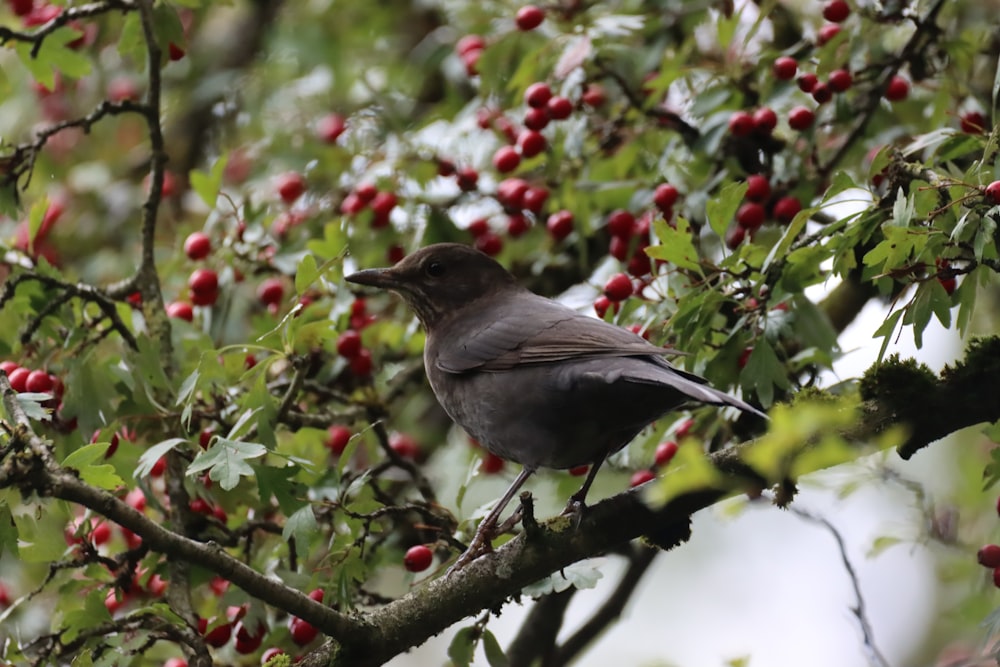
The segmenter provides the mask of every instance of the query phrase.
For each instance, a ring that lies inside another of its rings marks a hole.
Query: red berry
[[[6,361],[0,362],[0,369],[9,376],[9,375],[20,366],[15,362],[8,360]]]
[[[34,8],[34,0],[8,0],[8,5],[10,6],[13,13],[18,16],[25,16],[31,13]]]
[[[533,5],[527,5],[520,8],[516,14],[515,21],[518,28],[523,31],[529,31],[539,26],[544,21],[544,12],[539,8]]]
[[[815,85],[811,93],[815,101],[820,104],[828,102],[832,97],[832,92],[827,84],[820,82]]]
[[[786,224],[790,223],[801,210],[802,206],[801,202],[794,196],[786,196],[779,199],[775,204],[772,213],[775,220],[781,223]]]
[[[501,173],[506,173],[512,171],[517,168],[520,162],[520,156],[515,148],[511,146],[503,146],[496,151],[492,159],[494,167]]]
[[[986,127],[986,120],[983,114],[978,111],[973,111],[965,113],[961,116],[960,125],[962,131],[971,134],[982,134]]]
[[[228,643],[232,632],[232,625],[228,622],[217,625],[208,631],[208,625],[207,621],[204,628],[201,627],[201,622],[199,622],[199,627],[207,644],[217,648],[221,647]]]
[[[540,213],[549,196],[549,192],[546,188],[538,186],[530,187],[523,196],[522,205],[524,209],[536,214]]]
[[[586,475],[589,471],[590,465],[580,465],[568,469],[569,474],[577,477]]]
[[[607,96],[605,90],[601,85],[591,83],[586,86],[581,96],[581,100],[585,105],[596,108],[605,104],[607,100]]]
[[[386,191],[376,193],[370,203],[372,209],[376,216],[383,217],[387,219],[392,210],[397,206],[398,200],[396,194]]]
[[[544,136],[540,132],[533,130],[525,130],[518,135],[518,145],[521,151],[522,156],[526,158],[530,158],[539,154],[546,149],[547,142]]]
[[[485,474],[496,474],[502,471],[505,466],[505,460],[502,458],[490,452],[486,452],[480,464],[479,470]]]
[[[984,192],[986,202],[994,205],[1000,203],[1000,180],[994,181],[985,187]]]
[[[361,349],[361,335],[353,329],[349,329],[337,337],[337,354],[343,357],[350,359],[357,356]]]
[[[259,301],[266,306],[275,305],[279,304],[284,296],[285,287],[281,279],[276,277],[272,277],[263,281],[259,286],[257,290],[257,296]]]
[[[637,471],[631,476],[629,483],[629,487],[635,487],[653,480],[657,477],[653,471],[646,469]]]
[[[671,441],[658,444],[655,453],[655,462],[656,466],[661,467],[666,466],[672,459],[678,451],[678,443]]]
[[[329,113],[318,120],[316,127],[316,134],[322,141],[328,144],[334,144],[346,129],[346,120],[342,115],[335,113]]]
[[[595,312],[599,318],[604,319],[605,315],[610,308],[614,314],[617,314],[620,309],[620,302],[613,302],[606,296],[602,294],[596,298],[593,305]]]
[[[747,189],[745,198],[753,202],[762,202],[768,199],[771,191],[768,179],[764,176],[757,174],[747,177]]]
[[[611,302],[621,302],[633,294],[633,287],[631,279],[625,273],[618,273],[611,277],[606,283],[604,287],[604,294]]]
[[[756,230],[763,224],[766,214],[764,207],[756,202],[750,202],[742,205],[738,210],[736,216],[736,220],[738,225],[749,231]]]
[[[459,39],[455,46],[455,50],[459,55],[463,55],[471,51],[482,51],[486,46],[485,40],[482,36],[474,34],[466,35]]]
[[[293,617],[290,624],[290,632],[293,642],[299,646],[303,646],[313,641],[318,635],[318,630],[308,622],[296,617]]]
[[[676,187],[668,183],[662,183],[654,189],[653,200],[654,204],[666,215],[671,211],[678,198],[678,191]]]
[[[631,245],[630,240],[627,238],[616,236],[612,236],[609,243],[609,254],[620,261],[625,261],[628,257]]]
[[[456,176],[457,182],[461,190],[467,192],[476,190],[478,182],[478,173],[474,168],[468,167],[463,167],[456,172]]]
[[[752,115],[746,111],[738,111],[731,114],[728,124],[729,131],[735,136],[740,137],[749,135],[754,126]]]
[[[420,454],[420,446],[412,437],[404,433],[394,432],[389,439],[389,446],[395,453],[401,457],[413,460],[418,458]]]
[[[235,632],[235,643],[234,647],[236,652],[244,655],[255,652],[260,646],[266,633],[267,629],[265,623],[257,623],[252,631],[242,620],[236,625]]]
[[[758,134],[768,135],[773,131],[777,124],[777,116],[773,109],[766,107],[761,107],[754,112],[752,116],[754,129]]]
[[[567,118],[572,114],[573,104],[568,98],[561,96],[553,96],[547,103],[548,115],[554,120],[562,120]]]
[[[798,78],[797,83],[798,87],[805,93],[811,93],[818,82],[818,77],[812,72],[803,74]]]
[[[824,5],[822,12],[824,19],[836,23],[842,22],[850,15],[850,8],[846,0],[831,0]]]
[[[537,82],[528,86],[525,92],[525,101],[528,106],[538,108],[546,107],[552,96],[552,92],[548,84],[544,82]]]
[[[8,381],[15,392],[22,393],[26,391],[27,380],[32,371],[26,368],[21,367],[12,371],[8,376]]]
[[[211,241],[209,237],[202,232],[192,232],[186,239],[184,245],[184,250],[189,259],[196,260],[202,259],[208,255],[211,251]]]
[[[807,129],[814,123],[815,116],[812,110],[802,106],[796,106],[789,113],[788,120],[789,126],[793,129],[801,131]]]
[[[523,214],[517,213],[509,216],[508,220],[507,231],[508,235],[514,238],[518,238],[528,231],[530,224],[527,218]]]
[[[693,419],[688,418],[680,422],[674,431],[674,436],[678,439],[682,439],[688,436],[692,431],[695,423]]]
[[[737,361],[737,364],[740,369],[744,368],[746,366],[753,351],[753,347],[746,347],[741,353]]]
[[[355,192],[351,192],[343,199],[340,205],[340,211],[344,214],[350,216],[354,216],[364,209],[366,202]]]
[[[426,545],[417,545],[408,549],[404,557],[404,567],[411,572],[421,572],[427,569],[431,564],[433,560],[433,552]]]
[[[188,287],[192,294],[200,296],[213,294],[217,295],[218,289],[218,275],[214,270],[201,268],[195,270],[190,276],[188,282]],[[212,301],[214,304],[214,297]]]
[[[498,235],[492,232],[488,232],[479,236],[475,239],[474,246],[479,250],[488,256],[495,257],[502,251],[503,245],[503,239]]]
[[[360,183],[356,185],[353,191],[354,193],[361,202],[368,203],[372,201],[379,193],[377,188],[374,183],[366,182],[368,183]]]
[[[1000,588],[1000,568],[995,568],[993,571],[993,580],[995,587]]]
[[[619,209],[614,211],[609,215],[607,224],[609,233],[614,237],[622,238],[627,240],[634,234],[636,223],[634,215],[626,210]]]
[[[488,220],[484,218],[480,218],[470,223],[468,230],[473,237],[477,238],[490,232],[491,230]]]
[[[525,112],[524,121],[525,127],[531,130],[541,130],[547,126],[551,118],[548,107],[540,108],[531,107]],[[561,98],[551,98],[554,99],[563,99]]]
[[[278,176],[275,180],[276,189],[280,197],[286,204],[290,204],[297,200],[305,191],[306,187],[305,180],[302,175],[297,172],[288,172]]]
[[[830,41],[840,33],[840,25],[833,23],[828,23],[819,28],[817,39],[818,44],[822,46]]]
[[[573,230],[574,222],[573,214],[567,210],[560,210],[550,215],[547,220],[546,224],[546,228],[550,235],[557,241],[565,239]]]
[[[368,349],[362,348],[357,354],[350,358],[349,367],[354,376],[364,378],[372,374],[373,364],[371,353]]]
[[[780,80],[791,80],[795,75],[797,71],[797,62],[794,58],[787,56],[781,56],[776,59],[773,65],[773,71],[776,78]]]
[[[325,444],[333,454],[338,456],[343,453],[351,437],[352,433],[347,427],[340,425],[333,425],[328,428],[327,438]]]
[[[729,249],[734,250],[740,245],[742,244],[746,237],[746,231],[742,226],[734,225],[727,230],[725,240],[726,245]]]
[[[309,598],[317,602],[322,603],[325,595],[323,588],[316,588],[309,592],[308,595]]]
[[[906,99],[909,93],[909,82],[903,77],[897,75],[892,77],[885,91],[885,98],[891,101],[900,101]]]
[[[504,207],[517,210],[523,208],[523,199],[530,186],[528,182],[523,179],[517,178],[509,178],[503,180],[498,184],[496,198]]]
[[[829,89],[835,92],[843,92],[850,88],[853,82],[851,73],[845,69],[837,69],[830,73],[827,84]]]
[[[25,382],[25,387],[27,392],[38,393],[46,393],[51,391],[54,386],[53,378],[46,371],[40,370],[34,370],[29,373]]]

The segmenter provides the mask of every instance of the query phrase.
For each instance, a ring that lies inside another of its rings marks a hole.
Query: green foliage
[[[368,609],[407,592],[401,556],[412,543],[452,549],[458,509],[494,497],[478,451],[448,429],[418,371],[424,336],[395,300],[355,293],[342,277],[356,268],[386,265],[422,244],[448,240],[488,247],[530,287],[552,296],[626,270],[642,287],[606,319],[643,327],[653,341],[685,352],[675,363],[770,410],[773,420],[766,434],[734,428],[714,409],[697,413],[698,438],[689,438],[647,496],[660,506],[688,493],[740,490],[709,463],[702,442],[721,447],[756,437],[742,459],[773,485],[904,442],[895,428],[862,447],[844,435],[865,418],[851,396],[903,409],[946,387],[977,401],[988,389],[971,381],[1000,360],[996,338],[973,343],[967,361],[936,376],[911,360],[881,359],[904,330],[921,347],[932,321],[966,334],[981,326],[983,295],[996,286],[999,206],[984,191],[1000,174],[994,116],[1000,84],[993,15],[980,2],[925,2],[904,18],[888,4],[852,13],[837,37],[818,45],[816,7],[780,2],[748,3],[728,14],[711,3],[556,3],[536,31],[514,29],[512,3],[315,3],[97,2],[56,4],[60,18],[35,24],[0,5],[7,57],[0,80],[0,222],[4,255],[0,301],[0,357],[59,378],[52,391],[18,393],[17,402],[54,464],[111,501],[123,498],[152,523],[218,550],[303,592],[322,583],[337,609]],[[0,574],[25,598],[2,623],[0,659],[23,663],[19,648],[53,632],[60,664],[160,664],[194,635],[172,600],[189,600],[192,612],[220,626],[231,605],[269,626],[268,641],[292,651],[285,611],[221,581],[203,563],[180,569],[175,553],[153,549],[101,516],[108,508],[53,499],[25,473],[0,488]],[[795,400],[839,359],[841,330],[875,297],[886,301],[879,366],[837,388],[843,400]],[[539,81],[569,101],[569,118],[546,120],[546,150],[499,174],[490,157],[525,129],[527,88]],[[851,70],[854,84],[823,105],[770,69],[775,57],[788,54],[824,82],[837,67]],[[495,636],[481,623],[458,632],[447,654],[455,664],[470,664],[480,641],[491,667],[508,663]],[[594,584],[601,571],[584,562],[527,590],[538,594]],[[741,135],[728,127],[734,111],[774,110],[778,126]],[[663,419],[620,457],[625,464],[651,460],[653,446],[673,428]],[[501,182],[521,178],[542,204],[500,202]],[[847,318],[835,318],[823,286],[856,287]],[[638,218],[630,236],[611,241],[606,220],[618,208]],[[33,453],[12,448],[14,415],[7,414],[0,442],[0,465]],[[546,231],[547,216],[563,209],[573,214],[573,232],[561,239]],[[883,86],[897,73],[912,82],[907,99],[887,102]],[[196,230],[212,241],[207,257],[186,256],[183,241]],[[198,294],[188,283],[198,268],[214,271],[219,290]],[[798,105],[817,114],[808,130],[793,130],[787,116]],[[290,171],[304,179],[300,196],[278,193],[277,179]],[[738,213],[748,202],[762,206],[763,224],[740,227]],[[455,41],[481,34],[486,46],[459,55]],[[153,574],[185,591],[173,599],[149,584]],[[750,202],[750,177],[764,176],[771,192]],[[662,182],[680,193],[669,207],[653,200]],[[960,124],[971,110],[987,117],[982,132]],[[146,182],[165,164],[165,190],[151,193]],[[418,442],[416,454],[391,447],[401,433]],[[985,465],[987,487],[1000,478],[996,452]],[[776,205],[793,196],[802,210],[781,218]],[[340,350],[344,333],[359,334],[361,351]],[[164,304],[192,308],[191,318],[164,316]],[[276,279],[281,295],[266,302],[257,291]],[[35,604],[47,610],[44,628],[22,609]],[[490,232],[475,239],[469,229],[482,217]],[[348,429],[346,443],[335,444],[331,425]],[[230,645],[212,658],[237,663]],[[157,635],[151,618],[177,627]]]

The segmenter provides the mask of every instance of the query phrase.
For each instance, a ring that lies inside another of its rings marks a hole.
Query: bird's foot
[[[579,527],[584,513],[587,508],[585,502],[579,499],[574,496],[569,499],[565,508],[561,514],[563,516],[568,516],[572,518],[574,522],[574,527]]]
[[[484,555],[493,551],[492,544],[492,540],[498,533],[497,527],[494,523],[489,526],[485,520],[477,530],[467,549],[463,552],[452,566],[445,573],[446,577],[465,567],[476,559]]]

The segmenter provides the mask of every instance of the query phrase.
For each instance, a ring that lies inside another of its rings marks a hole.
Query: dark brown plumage
[[[642,428],[667,413],[689,403],[728,405],[764,417],[757,409],[707,385],[702,378],[675,368],[662,357],[670,352],[629,331],[585,315],[524,289],[498,262],[470,247],[458,244],[435,244],[413,253],[392,268],[363,270],[347,277],[347,281],[396,291],[407,301],[428,331],[423,361],[434,394],[450,417],[493,453],[525,466],[491,514],[483,521],[467,556],[475,558],[474,548],[486,549],[501,512],[529,475],[539,467],[566,468],[587,464],[592,466],[584,485],[569,502],[581,508],[595,473],[607,456],[624,447]]]

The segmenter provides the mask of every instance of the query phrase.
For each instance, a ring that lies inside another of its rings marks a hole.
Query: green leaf
[[[295,274],[295,285],[296,293],[302,295],[320,275],[315,258],[312,254],[305,254],[299,262]]]
[[[146,44],[141,25],[140,12],[130,12],[125,15],[121,31],[117,41],[118,51],[122,57],[136,65],[140,65],[146,61]]]
[[[668,469],[658,481],[649,485],[643,496],[653,507],[661,508],[674,499],[689,493],[718,488],[724,481],[723,477],[706,455],[702,448],[695,446],[681,446],[678,450]]]
[[[39,512],[37,514],[24,512],[13,515],[14,520],[19,539],[19,554],[23,562],[30,563],[39,563],[55,561],[61,558],[66,550],[66,544],[63,533],[65,518],[58,512]]]
[[[187,469],[187,475],[194,475],[207,469],[211,480],[217,481],[224,490],[232,490],[238,483],[241,476],[253,476],[254,471],[247,461],[264,455],[268,450],[262,445],[257,443],[248,443],[219,437],[209,449],[198,454]]]
[[[762,405],[766,408],[773,404],[774,394],[774,387],[788,388],[789,384],[785,367],[779,360],[770,343],[765,338],[758,338],[746,363],[740,374],[741,385],[745,393],[750,394],[755,392]]]
[[[47,421],[51,420],[51,412],[41,404],[52,399],[52,395],[45,393],[23,392],[16,395],[16,399],[21,408],[29,419],[40,421]]]
[[[734,218],[737,211],[742,202],[748,187],[746,182],[734,182],[724,186],[718,194],[707,202],[705,208],[709,225],[719,238],[724,238],[727,229]]]
[[[475,644],[474,645],[475,633],[474,627],[466,627],[459,630],[452,639],[447,651],[447,655],[454,665],[454,667],[469,667],[473,659]]]
[[[490,667],[509,667],[510,663],[507,657],[500,646],[498,641],[491,631],[484,629],[482,635],[483,648]]]
[[[895,311],[888,315],[882,324],[873,335],[873,338],[882,337],[883,341],[877,358],[877,362],[881,362],[887,349],[888,345],[894,334],[896,327],[900,319],[904,315],[904,311],[900,309]]]
[[[209,173],[198,170],[190,171],[190,182],[192,188],[209,208],[214,209],[220,192],[225,168],[229,155],[223,155],[216,160]]]
[[[112,618],[105,604],[106,589],[101,588],[84,597],[84,608],[72,610],[65,614],[63,622],[63,630],[60,636],[62,641],[71,642],[75,640],[81,632],[92,629],[95,623],[112,621]]]
[[[110,446],[109,442],[99,442],[85,445],[73,451],[63,460],[62,465],[78,471],[82,479],[89,484],[105,489],[113,489],[124,485],[124,481],[117,474],[113,466],[107,463],[99,464],[95,462],[104,460]]]
[[[663,218],[656,218],[653,223],[655,232],[660,244],[646,247],[646,252],[649,257],[666,261],[680,268],[694,270],[701,274],[702,272],[697,251],[694,245],[690,225],[687,220],[682,217],[678,216],[675,227],[671,227]]]
[[[311,535],[315,535],[318,527],[313,508],[311,504],[306,504],[289,516],[286,521],[282,531],[282,538],[285,540],[294,539],[300,544],[308,544],[308,540]]]
[[[156,462],[173,449],[179,445],[187,442],[187,440],[182,438],[170,438],[150,447],[140,455],[134,474],[135,479],[148,476]]]

